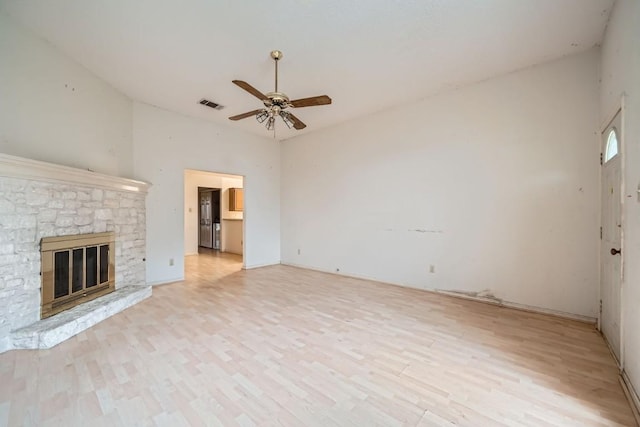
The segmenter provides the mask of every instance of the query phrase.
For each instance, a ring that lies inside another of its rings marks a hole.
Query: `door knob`
[[[612,256],[613,255],[620,254],[621,252],[621,250],[619,249],[611,248],[610,252]]]

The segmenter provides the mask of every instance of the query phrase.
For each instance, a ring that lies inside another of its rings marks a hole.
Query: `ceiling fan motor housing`
[[[265,94],[268,99],[263,101],[264,105],[267,107],[275,106],[279,106],[280,108],[284,109],[290,106],[289,97],[283,93],[279,92],[270,92]]]

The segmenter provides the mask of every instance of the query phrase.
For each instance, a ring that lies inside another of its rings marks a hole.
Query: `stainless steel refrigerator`
[[[205,191],[199,191],[199,246],[219,250],[220,248],[220,215],[219,213],[220,205],[219,201],[220,195],[220,190],[207,190]]]

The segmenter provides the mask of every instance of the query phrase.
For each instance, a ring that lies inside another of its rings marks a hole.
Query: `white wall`
[[[184,230],[184,189],[183,174],[185,169],[203,170],[244,176],[245,216],[244,263],[247,268],[280,263],[280,170],[279,143],[268,138],[262,138],[242,133],[232,128],[180,115],[141,103],[134,102],[134,164],[135,178],[153,183],[147,198],[147,280],[151,283],[169,282],[183,278]],[[174,266],[169,265],[169,259],[174,259]]]
[[[622,307],[623,317],[623,332],[622,343],[624,358],[624,369],[637,393],[640,389],[640,311],[640,235],[640,200],[637,191],[640,187],[640,20],[640,3],[636,0],[617,0],[610,16],[602,49],[601,75],[600,122],[603,126],[608,116],[620,105],[621,94],[626,94],[623,127],[625,195],[623,209],[623,228],[624,240],[623,247],[624,273]]]
[[[598,173],[598,50],[518,72],[285,142],[282,147],[282,262],[420,288],[478,292],[488,290],[498,298],[512,302],[593,317],[597,315],[598,273],[599,182]]]
[[[199,233],[198,212],[199,207],[198,192],[198,187],[220,188],[221,201],[221,251],[227,251],[242,254],[242,221],[239,221],[240,229],[238,234],[237,224],[229,225],[229,222],[222,219],[243,219],[243,211],[229,211],[229,188],[243,188],[243,178],[227,176],[215,173],[201,171],[187,170],[184,174],[184,193],[185,197],[184,210],[184,245],[185,255],[193,255],[198,253],[198,237]]]
[[[117,176],[130,177],[132,173],[132,101],[71,59],[66,57],[51,45],[24,29],[0,12],[0,152],[85,169]]]

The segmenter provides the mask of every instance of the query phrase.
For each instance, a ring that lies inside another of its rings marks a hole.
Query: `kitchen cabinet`
[[[243,188],[229,188],[229,211],[243,211]]]

